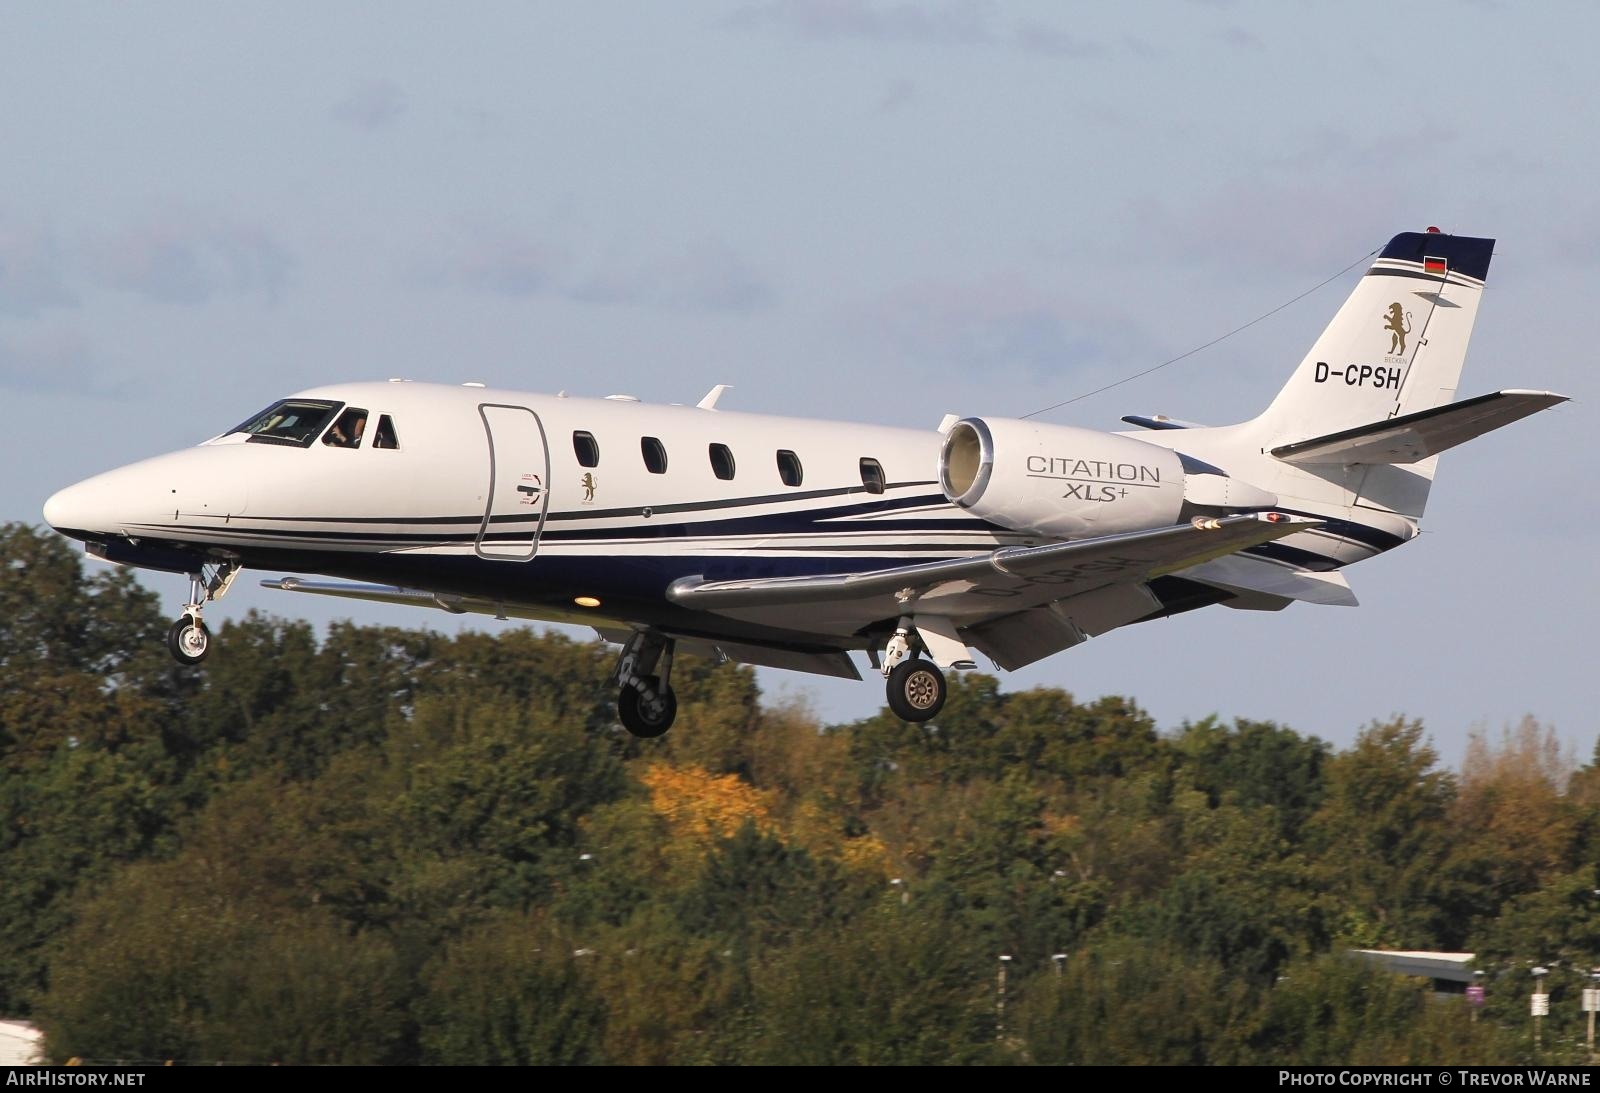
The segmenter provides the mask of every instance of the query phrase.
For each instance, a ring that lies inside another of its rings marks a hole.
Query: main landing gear
[[[617,702],[619,719],[630,734],[640,738],[655,738],[664,734],[673,724],[677,710],[676,696],[670,687],[670,674],[674,648],[673,640],[648,631],[635,633],[625,646],[617,664],[615,676],[620,688]]]
[[[174,658],[182,665],[193,666],[204,660],[210,651],[210,634],[203,621],[202,614],[204,604],[219,599],[228,591],[241,568],[238,562],[232,560],[201,567],[200,572],[190,574],[190,595],[181,615],[168,631],[168,647]]]
[[[914,657],[913,642],[922,645],[917,632],[903,619],[887,646],[882,658],[882,673],[886,678],[887,702],[892,712],[902,720],[915,723],[926,722],[938,714],[946,699],[947,689],[944,675],[932,661]]]

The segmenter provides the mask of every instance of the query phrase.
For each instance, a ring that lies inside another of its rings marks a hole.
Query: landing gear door
[[[487,433],[489,482],[485,514],[475,546],[478,556],[493,560],[521,561],[534,557],[549,507],[548,444],[538,415],[525,407],[497,404],[481,404],[479,408]]]

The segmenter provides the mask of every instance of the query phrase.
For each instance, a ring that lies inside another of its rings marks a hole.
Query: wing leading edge
[[[981,557],[933,562],[840,575],[705,582],[698,578],[684,578],[669,587],[668,598],[681,606],[757,621],[854,628],[916,612],[947,617],[964,626],[1115,585],[1134,585],[1314,527],[1322,522],[1272,513],[1244,515],[1040,546],[1003,548]]]

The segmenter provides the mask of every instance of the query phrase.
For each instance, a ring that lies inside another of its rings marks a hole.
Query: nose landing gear
[[[178,663],[187,666],[195,666],[204,660],[210,651],[210,634],[202,618],[203,604],[221,598],[231,586],[241,568],[238,562],[232,560],[201,567],[201,572],[190,574],[190,594],[180,616],[169,629],[167,639],[169,650]]]
[[[167,635],[168,647],[174,658],[181,664],[188,666],[198,665],[208,655],[210,647],[210,632],[200,617],[186,613],[174,622]]]
[[[676,696],[669,686],[674,644],[672,640],[648,631],[636,632],[625,646],[618,662],[615,675],[620,686],[617,705],[619,718],[629,733],[640,738],[655,738],[664,734],[673,724],[677,710]]]

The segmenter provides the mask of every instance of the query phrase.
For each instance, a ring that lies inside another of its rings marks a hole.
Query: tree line
[[[764,704],[751,670],[678,658],[679,725],[661,740],[637,741],[615,724],[607,647],[523,629],[493,636],[334,623],[320,639],[308,624],[255,614],[227,623],[202,671],[181,670],[166,656],[159,602],[123,570],[86,571],[63,539],[15,523],[0,527],[0,1014],[36,1021],[54,1059],[268,1063],[1302,1063],[1515,1062],[1533,1059],[1526,1003],[1534,963],[1553,968],[1542,1062],[1579,1058],[1583,1030],[1576,996],[1600,952],[1600,764],[1576,765],[1537,722],[1475,741],[1459,774],[1441,768],[1422,726],[1405,718],[1371,724],[1344,750],[1277,724],[1203,716],[1165,733],[1128,698],[1077,699],[1057,689],[1002,693],[992,676],[962,674],[936,722],[908,726],[885,713],[848,725],[824,725],[801,704]],[[1476,951],[1489,995],[1481,1013],[1346,957],[1350,947]]]

